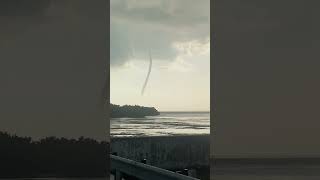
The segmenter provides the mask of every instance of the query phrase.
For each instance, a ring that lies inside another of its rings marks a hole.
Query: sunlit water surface
[[[142,136],[157,136],[180,135],[190,135],[209,134],[210,130],[210,112],[163,112],[157,116],[153,116],[142,118],[115,118],[111,119],[111,136],[115,137]]]

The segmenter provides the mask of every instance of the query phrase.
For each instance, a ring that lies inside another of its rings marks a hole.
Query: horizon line
[[[175,113],[180,112],[187,113],[190,112],[188,113],[199,112],[203,112],[210,113],[210,110],[180,110],[176,111],[178,110],[171,111],[160,111],[159,109],[160,114],[162,112],[162,113],[171,112],[177,112]]]

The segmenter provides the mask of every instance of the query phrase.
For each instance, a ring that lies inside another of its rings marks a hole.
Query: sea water
[[[210,112],[162,112],[157,116],[148,116],[144,118],[112,118],[110,123],[111,125],[110,134],[114,137],[142,136],[158,136],[191,135],[210,134]]]

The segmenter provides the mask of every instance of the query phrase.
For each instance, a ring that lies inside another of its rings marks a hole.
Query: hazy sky
[[[111,59],[110,58],[111,70],[110,97],[112,103],[123,105],[126,104],[135,104],[147,106],[153,106],[162,111],[189,111],[198,110],[202,111],[209,110],[210,106],[210,25],[210,13],[209,0],[111,0],[111,39],[110,43]],[[140,93],[148,71],[149,61],[149,49],[153,59],[153,65],[151,74],[143,97]]]

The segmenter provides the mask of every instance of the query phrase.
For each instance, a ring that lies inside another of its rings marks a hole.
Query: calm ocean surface
[[[111,136],[116,137],[141,136],[156,136],[179,135],[185,135],[206,134],[210,133],[210,112],[163,112],[157,116],[153,116],[142,118],[115,118],[111,119],[111,128],[110,132]]]

